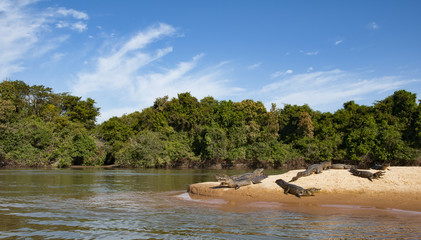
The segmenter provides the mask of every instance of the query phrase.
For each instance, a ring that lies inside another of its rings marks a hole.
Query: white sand
[[[274,182],[278,179],[282,179],[289,182],[298,172],[303,170],[293,170],[283,174],[277,175],[271,175],[261,183],[242,187],[237,190],[230,188],[219,188],[219,182],[210,182],[194,184],[190,185],[188,191],[192,196],[197,195],[212,197],[249,201],[278,201],[284,203],[288,203],[300,201],[304,203],[315,204],[344,204],[365,205],[384,208],[392,208],[421,211],[421,167],[390,167],[381,179],[374,179],[372,182],[366,178],[361,178],[353,175],[347,170],[326,170],[319,174],[314,174],[307,177],[303,177],[292,183],[305,188],[313,187],[322,189],[320,193],[316,193],[314,197],[303,197],[300,199],[292,195],[285,195],[282,188]],[[376,170],[365,170],[367,171],[376,172]]]

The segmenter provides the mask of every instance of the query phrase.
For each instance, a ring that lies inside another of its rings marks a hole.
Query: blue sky
[[[74,0],[70,1],[0,0],[0,75],[3,79],[22,80],[31,85],[44,85],[52,88],[56,92],[68,92],[73,95],[94,98],[101,110],[100,122],[112,116],[118,116],[151,106],[156,98],[165,96],[176,97],[177,93],[188,92],[200,99],[207,96],[212,96],[219,100],[240,101],[246,99],[261,101],[269,108],[272,102],[282,109],[283,104],[308,104],[314,110],[334,112],[342,107],[344,102],[354,100],[359,104],[370,105],[392,94],[397,90],[404,89],[421,96],[421,1],[249,1],[241,0],[221,1],[133,1]]]

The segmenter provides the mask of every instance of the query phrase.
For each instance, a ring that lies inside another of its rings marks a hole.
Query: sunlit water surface
[[[294,208],[275,202],[265,202],[235,203],[220,199],[202,198],[192,198],[186,191],[188,184],[213,180],[213,175],[220,172],[209,170],[148,170],[94,169],[30,170],[20,169],[18,170],[0,170],[0,238],[19,239],[46,239],[50,238],[71,239],[269,239],[277,238],[294,239],[338,239],[342,238],[416,239],[421,237],[421,213],[386,209],[374,209],[355,206],[329,205]],[[232,174],[242,173],[239,171],[225,173]],[[280,174],[274,171],[268,174]]]

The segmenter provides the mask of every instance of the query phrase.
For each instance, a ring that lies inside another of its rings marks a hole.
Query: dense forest
[[[309,106],[286,105],[279,109],[274,103],[268,111],[260,101],[244,100],[240,102],[226,101],[219,101],[210,96],[199,100],[189,93],[180,93],[177,98],[170,99],[166,96],[157,99],[151,107],[120,117],[114,117],[100,124],[95,124],[100,112],[93,99],[88,98],[84,100],[68,93],[54,93],[52,89],[41,85],[28,86],[24,81],[3,80],[0,85],[0,167],[67,167],[71,165],[97,166],[114,164],[123,167],[169,168],[178,167],[220,168],[243,167],[292,168],[328,160],[364,166],[380,163],[389,162],[393,165],[421,165],[421,102],[417,103],[416,94],[403,90],[397,91],[392,95],[369,106],[359,105],[352,101],[344,103],[342,108],[333,113],[314,111]]]

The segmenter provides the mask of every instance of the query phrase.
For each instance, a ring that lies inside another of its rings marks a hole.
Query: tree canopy
[[[417,101],[416,94],[404,90],[400,90],[370,106],[359,105],[352,101],[344,103],[343,107],[334,113],[314,111],[307,105],[300,106],[287,104],[278,109],[274,103],[268,111],[262,102],[247,99],[239,102],[227,101],[219,101],[210,96],[199,100],[186,91],[171,99],[167,96],[156,99],[152,106],[120,117],[113,117],[100,124],[96,124],[96,118],[99,114],[99,109],[92,98],[85,99],[65,93],[54,93],[51,88],[40,85],[29,86],[25,82],[5,80],[0,85],[0,165],[23,166],[50,166],[65,167],[73,164],[84,165],[93,165],[116,164],[127,167],[209,167],[218,164],[223,167],[231,167],[239,164],[251,167],[280,167],[301,165],[328,160],[366,166],[376,163],[390,162],[394,165],[421,165],[421,103]]]

